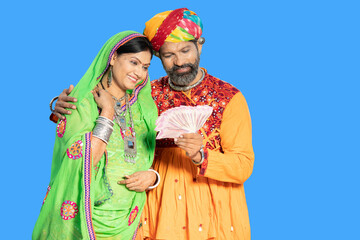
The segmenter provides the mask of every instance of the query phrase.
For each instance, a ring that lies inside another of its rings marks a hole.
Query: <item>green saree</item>
[[[149,169],[153,161],[155,145],[155,123],[157,116],[157,109],[151,96],[150,82],[148,78],[138,84],[132,92],[130,101],[136,135],[137,149],[136,164],[124,162],[124,144],[119,126],[115,123],[114,129],[104,154],[96,168],[93,167],[91,151],[91,141],[92,131],[95,125],[95,121],[100,114],[91,92],[106,71],[109,66],[109,61],[114,53],[121,45],[134,38],[142,35],[132,31],[126,31],[117,34],[106,42],[85,74],[71,93],[72,96],[77,98],[77,109],[72,111],[71,115],[66,116],[66,120],[59,120],[56,129],[56,137],[53,155],[50,183],[31,239],[130,239],[135,236],[141,212],[144,206],[146,198],[146,192],[140,193],[128,190],[124,185],[118,185],[117,181],[122,180],[123,175],[129,175],[135,172]]]

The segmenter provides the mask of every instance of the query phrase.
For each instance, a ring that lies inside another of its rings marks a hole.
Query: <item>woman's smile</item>
[[[128,75],[128,77],[132,82],[136,83],[140,80],[138,78],[130,75]]]

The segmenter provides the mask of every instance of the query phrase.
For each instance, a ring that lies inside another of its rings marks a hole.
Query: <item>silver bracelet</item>
[[[93,130],[93,136],[98,138],[103,141],[107,144],[113,131],[113,127],[114,123],[110,120],[104,117],[101,116],[100,115],[96,121],[96,124]]]
[[[152,171],[153,172],[157,175],[157,179],[156,183],[152,186],[150,186],[146,189],[149,190],[156,188],[159,184],[160,182],[160,176],[158,172],[152,169],[148,169],[148,171]]]
[[[203,151],[204,145],[202,145],[199,151],[201,155],[201,159],[200,162],[195,162],[192,158],[192,162],[196,165],[201,165],[204,161],[204,157],[205,159],[204,154],[204,149]]]
[[[108,124],[112,127],[114,126],[114,122],[107,118],[103,116],[99,116],[96,121],[97,123],[101,122],[100,123]]]
[[[58,98],[58,96],[55,97],[51,100],[49,105],[50,107],[51,112],[52,112],[56,111],[52,108],[52,106],[55,100],[56,101]]]

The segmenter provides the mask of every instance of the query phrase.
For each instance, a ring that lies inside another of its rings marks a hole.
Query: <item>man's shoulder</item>
[[[211,85],[211,87],[219,93],[227,93],[229,97],[234,95],[239,92],[241,91],[235,87],[231,84],[223,80],[209,74],[207,74],[208,76],[207,82],[208,82],[207,86]]]
[[[151,85],[153,88],[162,87],[167,85],[167,78],[168,78],[166,75],[165,77],[161,77],[157,79],[151,81]]]

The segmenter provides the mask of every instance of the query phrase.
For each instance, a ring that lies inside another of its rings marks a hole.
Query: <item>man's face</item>
[[[162,63],[164,68],[171,80],[175,85],[182,86],[186,86],[193,82],[198,72],[199,67],[200,55],[198,48],[201,50],[201,46],[195,47],[197,43],[191,42],[180,42],[176,43],[170,42],[165,42],[161,47],[159,52]]]

